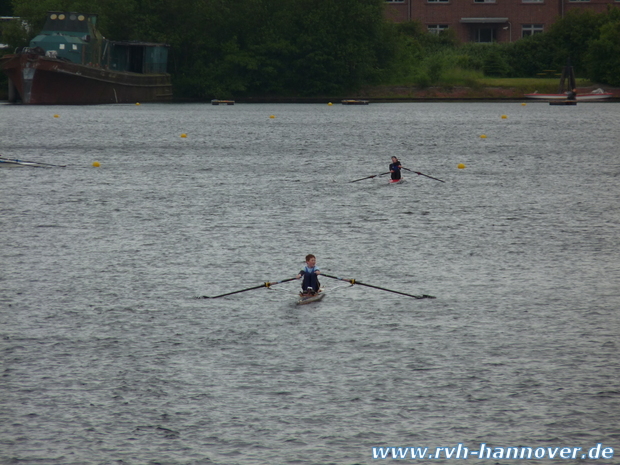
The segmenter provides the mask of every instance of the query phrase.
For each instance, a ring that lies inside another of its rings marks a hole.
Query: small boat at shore
[[[561,101],[568,102],[564,105],[574,105],[579,101],[597,101],[606,99],[612,97],[613,93],[605,92],[603,89],[599,88],[588,93],[578,93],[576,83],[574,69],[569,59],[566,66],[562,70],[559,86],[557,94],[541,94],[537,92],[523,95],[528,98],[548,101],[553,104],[559,105],[553,102]]]
[[[366,100],[348,99],[347,100],[343,100],[340,102],[344,105],[368,105],[370,101]]]
[[[580,102],[587,101],[598,101],[607,99],[612,97],[614,93],[605,92],[600,88],[588,93],[577,93],[575,97],[576,101]],[[525,94],[525,97],[533,99],[543,100],[548,101],[559,101],[568,100],[569,96],[569,92],[557,94],[543,94],[535,92],[530,94]]]

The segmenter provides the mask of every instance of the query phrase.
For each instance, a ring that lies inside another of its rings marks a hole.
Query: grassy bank
[[[422,87],[406,83],[363,87],[359,92],[348,95],[334,96],[310,97],[272,95],[247,97],[236,99],[240,102],[252,102],[256,103],[277,102],[321,103],[330,101],[338,102],[342,99],[367,99],[375,101],[406,101],[435,100],[520,100],[525,98],[523,94],[534,93],[558,93],[559,79],[541,78],[496,78],[480,77],[466,82],[443,82],[438,85]],[[589,92],[600,87],[614,93],[613,101],[620,101],[620,89],[598,84],[586,79],[577,79],[577,87],[580,92]],[[0,88],[0,101],[7,101],[6,85]]]
[[[540,93],[554,93],[558,92],[559,84],[559,79],[543,78],[492,78],[484,77],[479,80],[480,86],[485,87],[511,88],[524,93],[532,93],[536,91]],[[596,84],[587,79],[576,79],[577,87],[582,88],[587,88],[594,87]]]
[[[356,97],[377,100],[422,100],[426,99],[461,100],[490,100],[523,99],[525,94],[537,92],[542,93],[557,93],[559,89],[559,79],[543,78],[498,78],[481,77],[467,82],[459,82],[452,80],[448,82],[443,81],[436,85],[424,87],[407,84],[396,84],[364,87]],[[615,100],[620,99],[620,89],[612,88],[595,83],[587,79],[577,79],[577,87],[580,92],[589,92],[600,87],[615,94]]]

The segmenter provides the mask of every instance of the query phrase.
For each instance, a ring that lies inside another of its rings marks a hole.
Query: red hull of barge
[[[90,66],[81,65],[32,53],[23,53],[12,55],[6,55],[2,60],[2,69],[7,74],[19,97],[9,91],[9,101],[21,100],[23,104],[54,105],[70,105],[151,102],[163,102],[172,100],[172,87],[170,74],[143,74],[112,71]]]

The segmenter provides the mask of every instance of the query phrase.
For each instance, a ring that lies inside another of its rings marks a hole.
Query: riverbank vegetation
[[[434,36],[417,22],[394,24],[383,19],[384,0],[347,0],[329,1],[307,0],[209,0],[178,3],[171,0],[13,0],[13,13],[32,26],[26,31],[19,20],[3,27],[3,41],[12,49],[25,45],[42,27],[46,12],[51,10],[80,11],[99,14],[98,26],[105,36],[115,40],[143,40],[170,44],[169,71],[173,77],[175,96],[188,99],[239,98],[257,95],[306,97],[313,96],[348,95],[368,86],[463,87],[478,88],[489,86],[489,80],[513,78],[538,79],[544,81],[535,88],[544,93],[543,84],[547,82],[557,91],[558,73],[570,58],[578,77],[620,88],[620,7],[611,7],[604,13],[572,10],[546,32],[509,43],[479,44],[458,42],[450,29]]]

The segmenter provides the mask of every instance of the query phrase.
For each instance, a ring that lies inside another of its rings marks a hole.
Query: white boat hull
[[[322,300],[325,296],[325,293],[322,287],[317,294],[311,295],[304,295],[300,293],[296,302],[297,305],[303,305]]]
[[[612,97],[614,95],[611,93],[607,93],[604,92],[600,93],[576,94],[576,101],[591,101],[604,100]],[[567,94],[544,94],[535,93],[531,94],[525,94],[525,97],[533,99],[544,100],[546,101],[551,100],[567,100]]]

